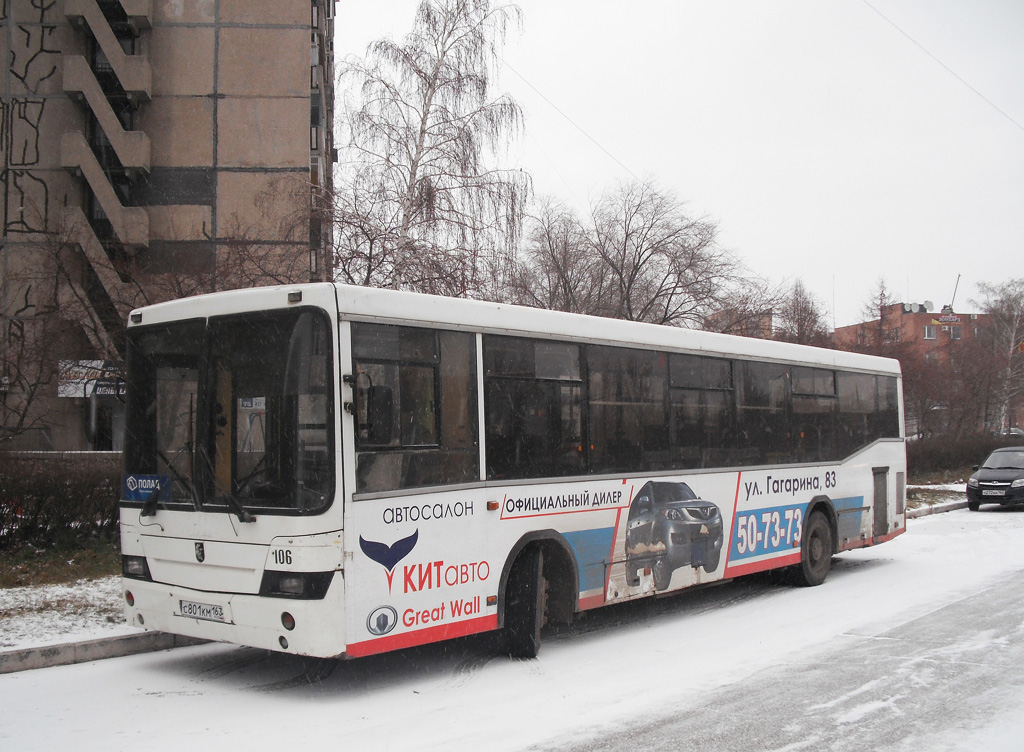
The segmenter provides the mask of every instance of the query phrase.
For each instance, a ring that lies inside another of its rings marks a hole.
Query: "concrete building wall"
[[[118,366],[123,354],[124,320],[129,308],[189,291],[324,278],[328,275],[324,224],[315,209],[320,191],[331,187],[333,90],[332,30],[335,0],[0,0],[0,145],[3,236],[0,251],[0,445],[45,449],[81,449],[97,443],[85,429],[96,420],[96,399],[57,397],[58,363],[98,359]],[[33,401],[31,428],[11,443],[12,426],[23,419],[26,400]],[[104,397],[100,421],[116,420],[119,401]],[[29,380],[47,379],[46,387],[32,394]],[[23,367],[27,352],[42,361],[33,368]]]

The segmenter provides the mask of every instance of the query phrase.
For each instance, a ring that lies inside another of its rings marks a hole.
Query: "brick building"
[[[844,349],[872,348],[881,349],[888,345],[902,344],[901,351],[925,361],[949,361],[949,344],[977,340],[984,330],[986,319],[986,314],[956,314],[949,305],[936,312],[930,300],[921,304],[896,303],[882,308],[882,318],[836,329],[834,334],[837,345]]]
[[[21,449],[117,449],[121,406],[118,381],[127,310],[137,305],[213,289],[329,277],[329,223],[324,219],[323,198],[332,189],[333,33],[334,0],[0,0],[0,56],[5,61],[0,89],[0,192],[3,227],[0,249],[0,444]]]
[[[957,313],[948,305],[935,312],[932,302],[921,304],[896,303],[882,308],[882,318],[836,329],[834,336],[838,348],[880,353],[899,358],[903,365],[908,435],[919,433],[925,435],[953,432],[998,431],[1024,426],[1024,407],[1017,398],[1011,402],[1004,414],[992,390],[989,376],[998,369],[988,357],[995,352],[988,337],[989,315],[978,313]]]

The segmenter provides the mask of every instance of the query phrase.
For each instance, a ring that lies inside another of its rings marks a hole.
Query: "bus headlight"
[[[319,600],[325,597],[334,575],[334,571],[326,572],[302,573],[274,571],[264,571],[259,593],[260,596],[313,600]]]
[[[124,577],[147,581],[152,581],[152,577],[149,569],[147,559],[143,556],[138,556],[122,555],[122,573]]]

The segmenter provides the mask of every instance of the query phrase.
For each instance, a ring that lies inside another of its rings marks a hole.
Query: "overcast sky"
[[[517,98],[526,113],[526,136],[511,148],[505,164],[530,171],[537,194],[555,196],[584,209],[615,181],[649,177],[685,201],[692,212],[718,221],[721,241],[754,271],[780,283],[800,278],[841,326],[859,321],[864,302],[883,276],[897,300],[949,304],[961,274],[954,309],[975,312],[976,283],[1024,277],[1024,2],[1020,0],[583,0],[522,0],[523,28],[508,35],[496,88]],[[401,40],[411,27],[417,0],[338,1],[335,54],[364,54],[367,42],[387,35]]]

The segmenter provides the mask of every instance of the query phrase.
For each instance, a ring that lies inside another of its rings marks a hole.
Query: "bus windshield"
[[[162,506],[234,511],[242,509],[270,513],[314,513],[324,510],[332,500],[334,487],[332,369],[330,326],[323,314],[307,309],[229,316],[134,328],[129,331],[128,372],[130,398],[127,408],[126,474],[167,477],[170,490],[161,495]]]

